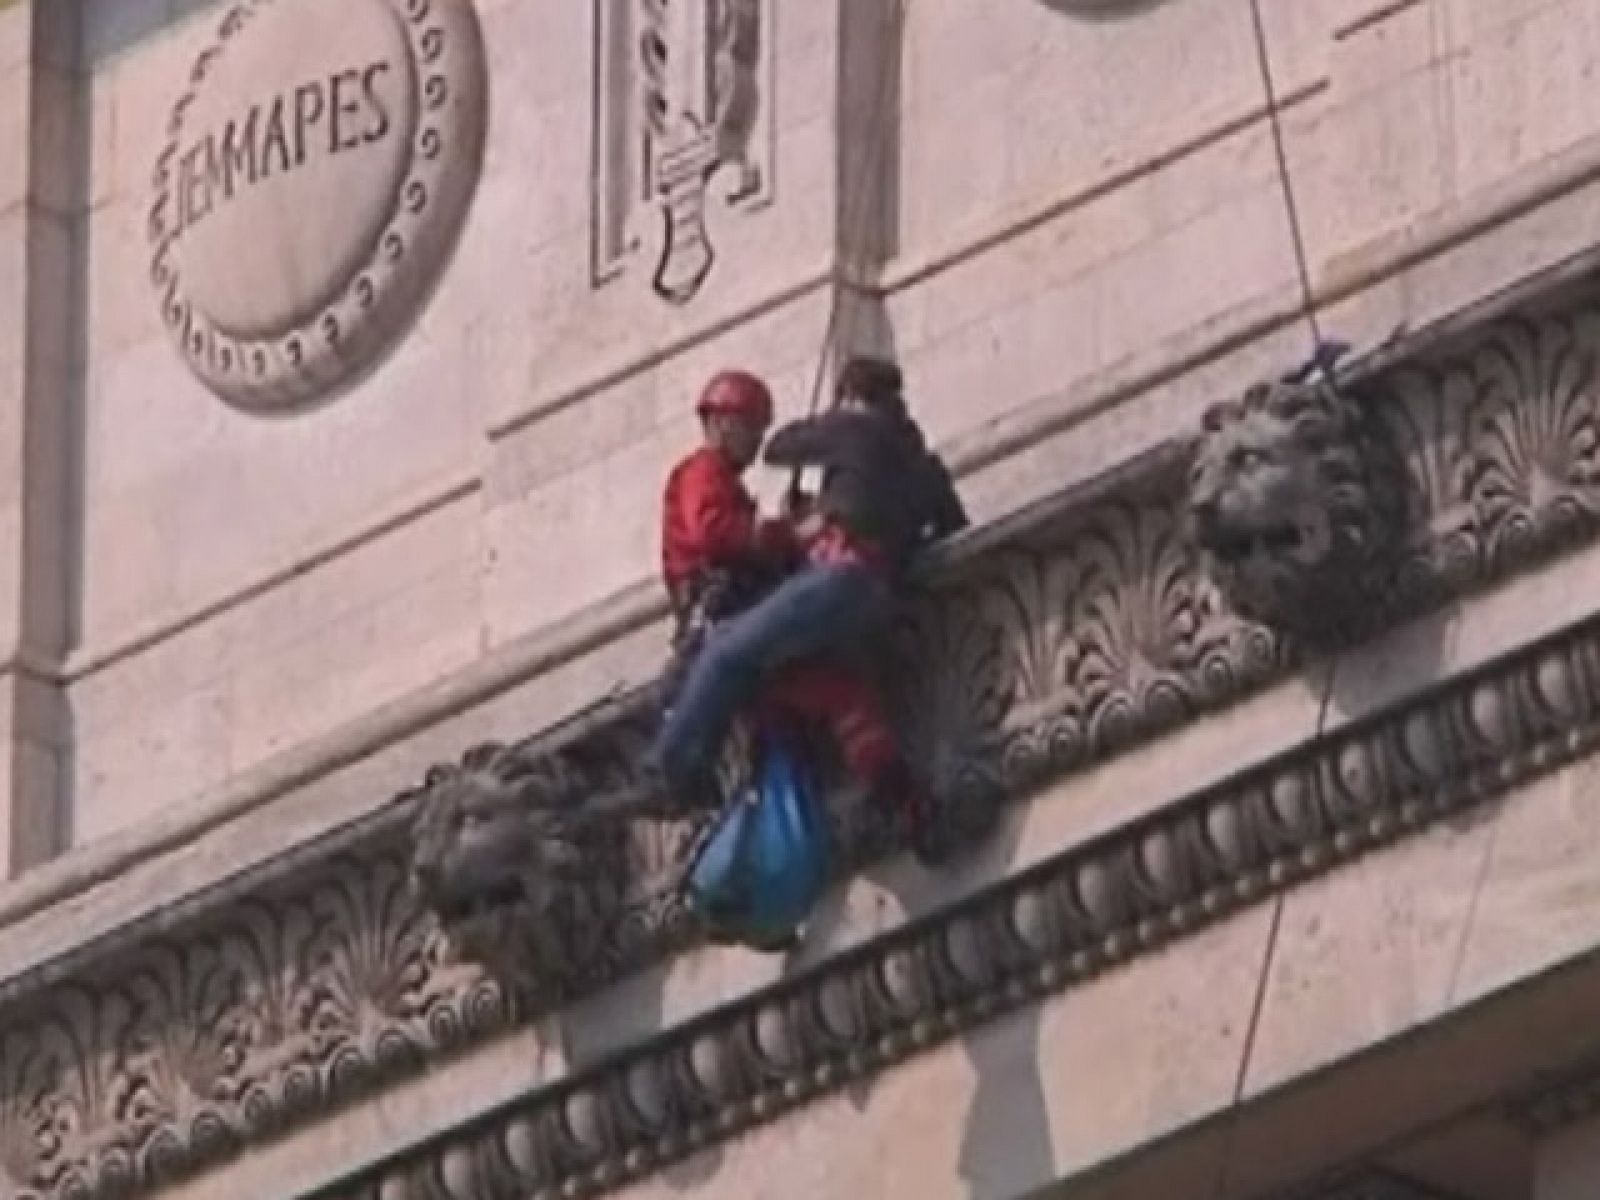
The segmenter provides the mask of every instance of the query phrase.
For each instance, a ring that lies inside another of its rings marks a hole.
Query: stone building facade
[[[1600,804],[1600,283],[1600,5],[1591,0],[0,0],[0,639],[0,1196],[27,1198],[959,1197],[1586,1200],[1600,1194]],[[482,914],[496,955],[426,909],[409,880],[421,814],[503,787],[516,827],[633,777],[667,637],[654,545],[660,479],[696,435],[690,397],[718,367],[752,367],[795,417],[844,352],[897,357],[918,415],[958,476],[976,525],[924,564],[891,652],[905,732],[943,795],[1001,809],[999,828],[947,871],[865,848],[848,796],[835,809],[850,863],[794,954],[773,958],[704,942],[669,884],[697,829],[639,819],[590,836],[585,877]],[[1286,171],[1319,326],[1353,345],[1333,386],[1262,388],[1309,353]]]

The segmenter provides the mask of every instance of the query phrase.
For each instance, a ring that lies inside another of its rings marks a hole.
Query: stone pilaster
[[[10,132],[0,147],[0,307],[0,547],[0,871],[11,875],[53,854],[64,840],[63,779],[69,729],[58,676],[73,626],[72,447],[80,403],[82,308],[79,250],[84,217],[87,91],[79,66],[77,4],[25,2],[0,8],[0,80]]]

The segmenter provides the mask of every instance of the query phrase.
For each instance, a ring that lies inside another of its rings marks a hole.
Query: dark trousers
[[[890,604],[887,584],[876,569],[855,564],[810,565],[789,578],[754,606],[712,628],[681,683],[651,754],[670,787],[690,790],[705,777],[737,712],[756,698],[763,681],[783,667],[817,655],[845,650],[888,628]]]

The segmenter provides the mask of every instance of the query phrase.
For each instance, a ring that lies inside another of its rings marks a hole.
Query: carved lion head
[[[581,971],[597,950],[609,912],[614,908],[614,836],[582,812],[582,783],[553,759],[533,760],[493,744],[470,751],[460,766],[440,767],[430,774],[413,833],[412,883],[423,904],[434,912],[459,951],[530,988],[558,987]]]
[[[1327,633],[1357,619],[1398,531],[1402,492],[1396,460],[1355,401],[1324,382],[1259,384],[1238,400],[1208,410],[1190,474],[1188,502],[1194,534],[1220,591],[1241,616],[1306,636]]]

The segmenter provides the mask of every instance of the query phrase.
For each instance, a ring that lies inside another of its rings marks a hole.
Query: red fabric
[[[761,703],[791,718],[825,725],[829,729],[851,774],[871,788],[897,760],[900,752],[877,689],[862,675],[831,665],[802,663],[786,669],[766,684]]]
[[[734,467],[717,449],[707,446],[681,461],[668,478],[663,501],[662,570],[669,588],[675,591],[703,569],[757,560],[773,560],[796,555],[799,549],[791,526],[784,522],[759,520],[757,507]],[[786,668],[764,686],[760,703],[794,719],[826,725],[852,775],[872,789],[899,760],[899,748],[877,689],[867,677],[832,664],[802,663]],[[838,527],[830,524],[807,549],[813,561],[843,561],[817,557],[821,554],[864,554]]]
[[[705,445],[679,463],[669,475],[663,499],[662,572],[669,589],[676,590],[704,569],[784,556],[794,550],[794,538],[787,523],[759,520],[756,503],[744,486],[734,465],[716,448]]]
[[[830,520],[817,535],[809,541],[806,547],[807,556],[813,563],[855,563],[878,569],[885,568],[886,560],[879,546],[854,536],[837,523]]]

